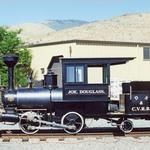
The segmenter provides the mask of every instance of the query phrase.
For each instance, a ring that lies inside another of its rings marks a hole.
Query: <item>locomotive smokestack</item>
[[[18,56],[17,56],[14,54],[8,54],[4,56],[3,59],[4,63],[7,65],[8,69],[8,90],[10,91],[14,90],[14,68],[18,61]]]

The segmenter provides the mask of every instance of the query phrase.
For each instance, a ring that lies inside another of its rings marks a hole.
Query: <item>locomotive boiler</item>
[[[90,118],[97,119],[102,118],[110,121],[117,126],[124,132],[127,133],[131,132],[133,128],[133,124],[130,118],[145,119],[149,119],[149,110],[150,112],[149,102],[150,82],[132,82],[123,84],[123,93],[120,100],[111,100],[110,95],[110,67],[113,65],[118,65],[123,64],[135,58],[63,58],[63,56],[54,56],[51,60],[48,66],[48,70],[46,75],[44,75],[43,85],[39,87],[19,88],[15,88],[14,79],[14,68],[18,61],[18,56],[12,54],[4,55],[3,59],[8,68],[8,88],[2,91],[2,101],[5,112],[0,115],[0,122],[9,122],[18,123],[20,128],[24,133],[29,134],[34,134],[39,130],[45,127],[54,128],[59,128],[64,129],[64,131],[70,134],[75,134],[81,131],[85,126],[86,128],[85,119]],[[102,68],[102,83],[88,83],[88,67],[98,67]],[[124,111],[120,110],[121,106],[124,106]]]

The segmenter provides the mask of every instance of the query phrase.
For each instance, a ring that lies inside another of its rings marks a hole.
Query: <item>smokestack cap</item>
[[[4,63],[9,67],[13,67],[17,64],[18,60],[18,56],[14,54],[6,54],[8,55],[4,55],[3,58]]]

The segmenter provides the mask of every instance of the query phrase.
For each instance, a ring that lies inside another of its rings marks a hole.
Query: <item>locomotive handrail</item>
[[[132,98],[132,86],[130,86],[130,101]]]

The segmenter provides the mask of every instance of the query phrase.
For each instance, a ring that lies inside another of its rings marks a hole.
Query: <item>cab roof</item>
[[[64,58],[63,55],[58,55],[60,56],[53,56],[48,66],[48,68],[51,68],[54,63],[58,63],[61,62],[63,64],[78,64],[82,65],[80,64],[91,66],[98,66],[113,65],[117,65],[124,64],[131,60],[135,59],[135,57],[110,57],[94,58]]]

